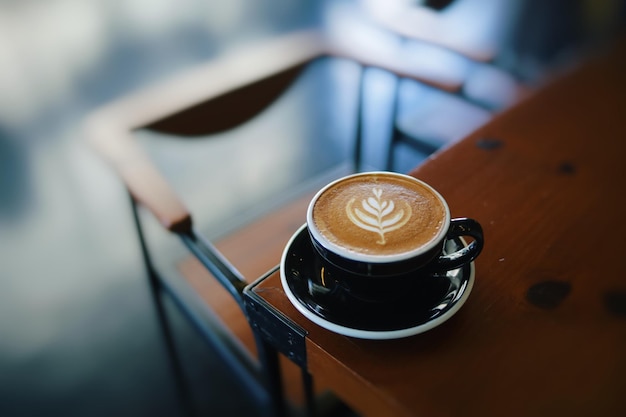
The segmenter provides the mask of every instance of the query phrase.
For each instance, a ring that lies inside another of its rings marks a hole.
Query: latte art
[[[307,216],[307,223],[316,240],[326,248],[350,258],[374,257],[384,263],[391,258],[402,258],[432,248],[446,234],[449,223],[449,214],[446,203],[437,192],[424,183],[406,175],[382,172],[358,174],[346,177],[328,185],[315,196],[309,208]]]
[[[375,197],[370,197],[361,201],[363,211],[358,208],[353,206],[356,199],[352,198],[346,206],[346,214],[353,224],[365,230],[377,233],[381,238],[375,242],[382,245],[386,244],[385,234],[403,227],[408,221],[411,216],[411,206],[404,202],[404,208],[396,210],[396,206],[393,200],[382,200],[383,189],[373,187],[372,192]]]

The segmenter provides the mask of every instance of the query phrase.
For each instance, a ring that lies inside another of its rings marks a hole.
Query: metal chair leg
[[[137,204],[133,197],[130,196],[134,222],[139,240],[143,259],[147,272],[148,280],[150,291],[156,310],[157,318],[166,349],[174,379],[175,386],[177,391],[181,409],[184,415],[191,417],[195,415],[191,393],[186,380],[173,336],[171,326],[167,317],[162,297],[163,296],[159,278],[155,270],[151,261],[141,223],[139,216]]]
[[[391,130],[387,152],[386,171],[393,171],[395,155],[394,154],[394,149],[396,145],[399,140],[398,135],[398,131],[396,127],[396,120],[398,115],[399,109],[399,96],[401,79],[398,77],[396,77],[395,87],[393,97],[393,104],[390,119]]]
[[[255,333],[255,337],[257,341],[258,356],[265,376],[270,398],[270,405],[267,410],[268,417],[287,417],[287,413],[280,370],[279,357],[278,351],[269,343]]]

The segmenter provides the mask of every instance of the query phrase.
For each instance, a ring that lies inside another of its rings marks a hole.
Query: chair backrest
[[[305,64],[296,64],[295,66],[238,88],[216,97],[145,126],[145,129],[182,136],[197,136],[215,134],[231,129],[251,119],[265,109],[287,89],[302,72]]]
[[[99,153],[110,162],[136,200],[151,211],[163,226],[174,232],[188,232],[192,226],[191,215],[186,206],[138,144],[134,132],[153,124],[178,132],[188,130],[195,125],[181,126],[183,122],[189,121],[188,116],[169,118],[201,103],[205,103],[216,98],[223,103],[232,92],[247,88],[251,85],[267,85],[262,80],[302,64],[323,53],[324,47],[317,33],[304,31],[259,46],[255,46],[217,58],[174,79],[120,99],[92,114],[86,122],[86,135]],[[193,122],[199,113],[203,114],[200,125],[217,126],[221,123],[221,128],[243,121],[240,117],[225,124],[213,116],[208,121],[202,111],[191,111]],[[270,102],[271,98],[256,99],[255,105],[250,107],[246,117],[259,110],[260,105]]]
[[[519,0],[454,0],[439,10],[417,2],[402,0],[362,0],[363,6],[369,11],[372,18],[388,29],[411,39],[423,41],[450,49],[477,61],[489,61],[497,54],[510,29],[512,20],[515,16],[519,6]]]

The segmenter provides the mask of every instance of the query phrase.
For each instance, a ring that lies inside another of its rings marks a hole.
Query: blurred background
[[[432,73],[439,73],[440,64],[449,69],[474,65],[461,54],[410,42],[401,27],[390,29],[389,22],[396,23],[390,10],[379,7],[387,2],[274,0],[0,0],[0,416],[76,415],[157,416],[182,414],[150,296],[125,190],[108,166],[95,155],[83,136],[83,119],[101,105],[167,79],[229,50],[292,30],[319,27],[335,38],[368,48],[421,48],[420,62]],[[625,12],[624,1],[473,1],[464,16],[468,24],[490,14],[495,3],[508,4],[497,37],[487,39],[499,52],[488,65],[511,75],[513,80],[537,89],[556,70],[573,65],[589,51],[608,43],[623,26]],[[173,318],[186,356],[194,365],[188,374],[199,412],[212,415],[255,415],[254,405],[236,395],[238,384],[204,346],[183,320]],[[395,80],[383,71],[369,73],[373,112],[393,92]],[[367,134],[368,168],[385,168],[377,143],[388,143],[389,138]],[[415,108],[430,108],[428,88],[414,83],[405,88]],[[413,153],[408,147],[398,158],[403,172],[427,158],[429,152]],[[486,118],[512,103],[499,101],[494,105],[479,105]],[[426,1],[424,7],[443,11],[455,1]],[[395,1],[391,4],[409,6],[420,2]],[[506,81],[498,92],[506,92]]]

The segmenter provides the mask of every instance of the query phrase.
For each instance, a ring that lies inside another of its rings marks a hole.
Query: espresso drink
[[[439,194],[426,185],[408,176],[385,173],[371,173],[363,175],[352,176],[334,183],[317,197],[312,208],[312,217],[315,227],[321,236],[337,248],[360,255],[386,257],[418,252],[423,249],[430,249],[434,242],[440,241],[448,226],[448,209]]]

